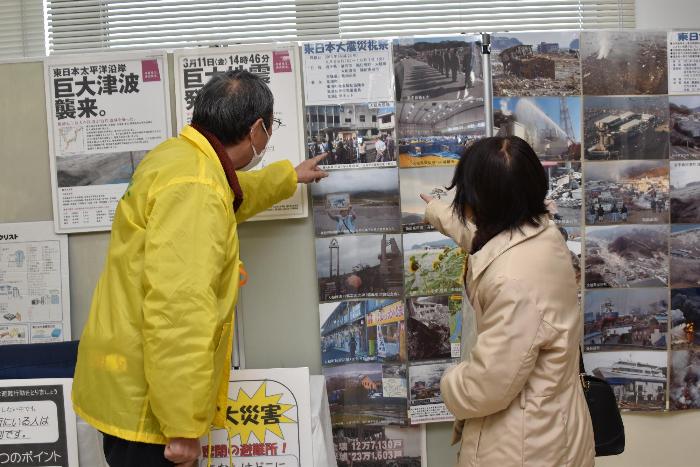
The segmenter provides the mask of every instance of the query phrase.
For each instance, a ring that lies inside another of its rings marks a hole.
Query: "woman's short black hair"
[[[463,150],[453,178],[451,187],[456,189],[453,210],[462,222],[466,223],[466,207],[470,208],[473,214],[477,230],[472,246],[472,253],[480,250],[489,240],[503,231],[519,228],[524,224],[539,225],[541,216],[548,212],[544,202],[549,188],[547,175],[535,152],[523,139],[514,136],[484,138],[475,142]]]
[[[271,91],[261,78],[245,70],[233,70],[223,73],[215,74],[200,90],[195,98],[192,122],[211,132],[225,145],[238,143],[248,135],[251,126],[261,117],[269,130],[272,123],[274,98]]]

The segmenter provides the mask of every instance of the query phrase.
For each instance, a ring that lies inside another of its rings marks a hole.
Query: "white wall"
[[[700,460],[695,452],[698,440],[697,434],[700,427],[700,411],[690,411],[689,412],[652,415],[630,414],[623,415],[626,430],[627,444],[626,452],[620,456],[596,459],[596,466],[603,467],[688,467],[700,465]],[[668,29],[689,28],[700,29],[700,0],[636,0],[636,28],[641,29]]]

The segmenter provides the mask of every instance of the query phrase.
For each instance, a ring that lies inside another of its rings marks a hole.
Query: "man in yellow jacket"
[[[255,75],[240,70],[214,76],[200,91],[195,102],[192,124],[185,127],[178,137],[167,140],[150,152],[140,163],[115,213],[106,263],[94,293],[89,318],[81,338],[73,388],[73,404],[77,414],[105,434],[104,450],[110,467],[193,465],[200,451],[198,439],[212,426],[224,426],[234,315],[241,272],[237,224],[293,195],[299,183],[310,183],[328,175],[316,167],[323,155],[294,167],[288,161],[276,162],[256,172],[246,171],[260,162],[277,120],[273,119],[273,97],[268,87]]]

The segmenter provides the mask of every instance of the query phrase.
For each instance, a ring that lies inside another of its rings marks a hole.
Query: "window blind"
[[[17,58],[36,57],[42,57],[46,54],[45,43],[44,12],[42,0],[0,0],[0,60]]]
[[[329,38],[394,36],[424,34],[451,34],[465,32],[484,32],[565,29],[634,28],[634,0],[511,0],[507,1],[351,0],[250,0],[226,1],[202,0],[47,0],[47,26],[51,53],[86,51],[107,48],[168,48],[200,45],[204,46]]]

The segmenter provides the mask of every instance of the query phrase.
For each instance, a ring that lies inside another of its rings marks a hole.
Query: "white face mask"
[[[252,136],[252,129],[251,132],[251,146],[253,150],[254,155],[250,162],[245,166],[237,170],[240,171],[248,171],[252,169],[258,165],[263,159],[265,154],[271,137],[268,132],[264,122],[261,122],[264,130],[267,137],[267,141],[265,146],[262,151],[258,153],[253,143]]]

